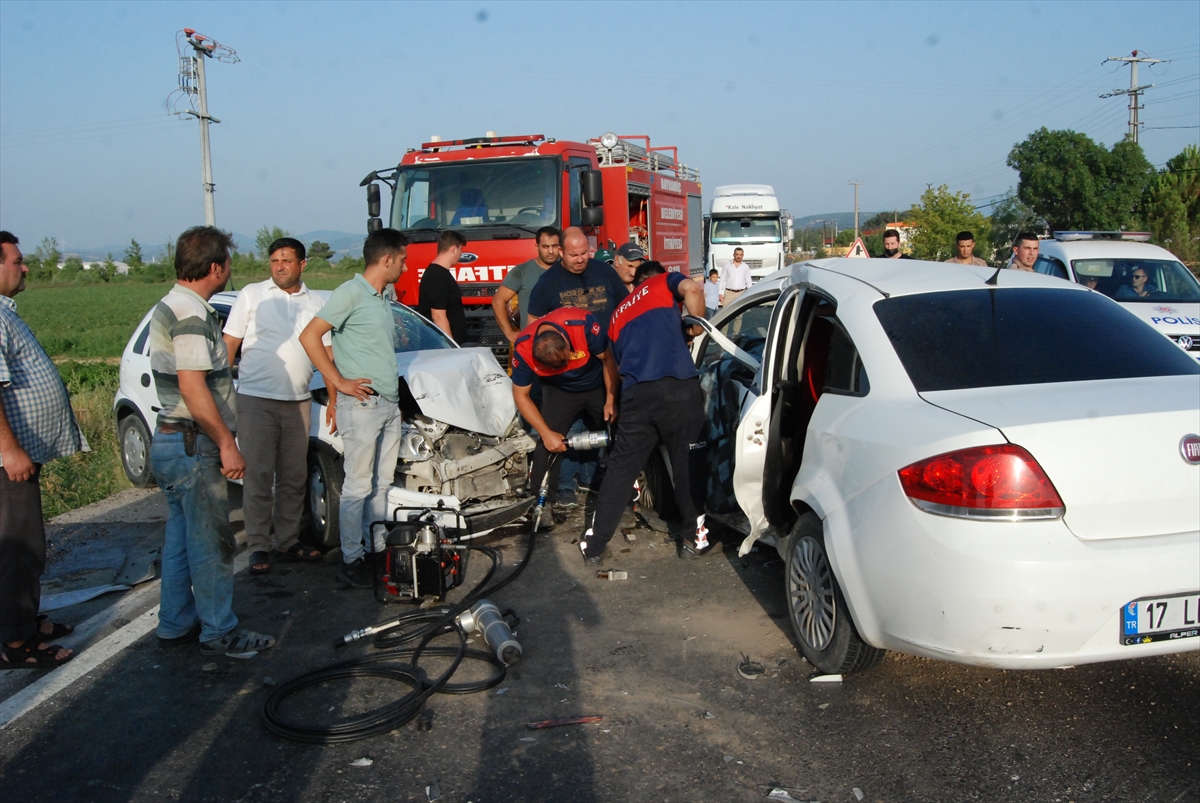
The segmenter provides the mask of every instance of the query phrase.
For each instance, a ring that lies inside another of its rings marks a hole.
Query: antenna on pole
[[[1139,56],[1139,51],[1135,50],[1128,57],[1109,57],[1102,64],[1111,61],[1129,63],[1131,68],[1131,79],[1129,89],[1116,89],[1109,93],[1100,94],[1099,98],[1103,99],[1123,95],[1129,95],[1129,132],[1127,136],[1132,142],[1137,143],[1140,127],[1138,112],[1143,107],[1139,105],[1139,99],[1142,92],[1156,85],[1150,84],[1139,86],[1137,82],[1138,64],[1143,63],[1164,63],[1169,60],[1153,59]]]
[[[210,116],[208,112],[205,73],[205,59],[214,59],[227,63],[236,63],[240,60],[233,49],[189,28],[177,32],[177,50],[179,54],[179,88],[173,91],[168,98],[168,105],[173,108],[172,113],[179,115],[187,114],[196,117],[200,124],[200,132],[205,214],[206,225],[215,226],[214,184],[212,174],[209,132],[209,123],[220,123],[219,119]],[[181,110],[177,108],[184,100],[189,108]],[[189,53],[185,52],[188,47],[193,50]]]

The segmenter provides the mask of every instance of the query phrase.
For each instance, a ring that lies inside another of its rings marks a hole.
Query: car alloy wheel
[[[830,644],[837,621],[837,609],[833,583],[833,576],[823,546],[812,537],[804,537],[797,540],[793,547],[793,557],[788,570],[788,582],[789,600],[799,636],[810,646],[817,651],[826,649]]]

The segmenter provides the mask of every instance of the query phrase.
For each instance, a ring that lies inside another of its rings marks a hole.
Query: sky
[[[169,113],[167,102],[178,81],[177,32],[188,26],[235,50],[240,63],[206,62],[211,132],[217,225],[249,236],[265,225],[299,234],[319,230],[366,232],[365,192],[358,184],[369,171],[391,166],[434,133],[448,140],[494,132],[583,140],[608,132],[650,135],[653,145],[677,145],[682,162],[699,169],[706,192],[728,183],[769,183],[795,216],[851,211],[856,180],[863,213],[909,207],[928,186],[945,184],[985,205],[1015,186],[1017,176],[1004,162],[1011,148],[1039,128],[1071,128],[1109,146],[1127,133],[1127,100],[1097,96],[1129,85],[1130,67],[1102,61],[1134,51],[1171,62],[1140,69],[1139,84],[1157,84],[1144,95],[1142,146],[1158,167],[1200,136],[1200,2],[851,2],[355,3],[0,2],[0,227],[16,233],[30,252],[43,237],[54,236],[67,252],[130,242],[159,246],[204,219],[198,123]]]

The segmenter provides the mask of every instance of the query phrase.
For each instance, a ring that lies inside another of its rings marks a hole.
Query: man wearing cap
[[[539,433],[541,440],[533,456],[531,483],[534,489],[540,488],[550,453],[566,452],[563,435],[581,414],[588,418],[593,429],[600,429],[615,418],[616,365],[609,353],[607,335],[598,320],[585,310],[567,306],[559,308],[534,321],[521,332],[515,341],[512,368],[513,397],[520,414]],[[549,472],[547,502],[557,501],[558,465]],[[529,395],[535,378],[540,379],[543,396],[540,411]]]
[[[735,248],[732,260],[725,263],[721,271],[719,302],[721,306],[730,305],[744,292],[749,288],[752,283],[749,265],[743,261],[744,252],[742,248]]]
[[[637,268],[646,260],[646,255],[643,249],[635,243],[628,242],[617,249],[613,262],[613,266],[628,291],[632,292],[634,285],[634,278]]]
[[[972,232],[964,230],[958,233],[955,244],[956,256],[944,261],[949,264],[961,264],[987,267],[987,262],[973,255],[973,250],[975,246],[975,240]]]

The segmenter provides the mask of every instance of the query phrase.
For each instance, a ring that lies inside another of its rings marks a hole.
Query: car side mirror
[[[584,227],[598,227],[604,224],[604,212],[602,208],[598,206],[586,206],[581,211],[581,222]]]
[[[598,207],[603,205],[603,194],[602,175],[600,171],[592,170],[585,170],[580,173],[580,182],[582,193],[583,205],[587,207]]]

